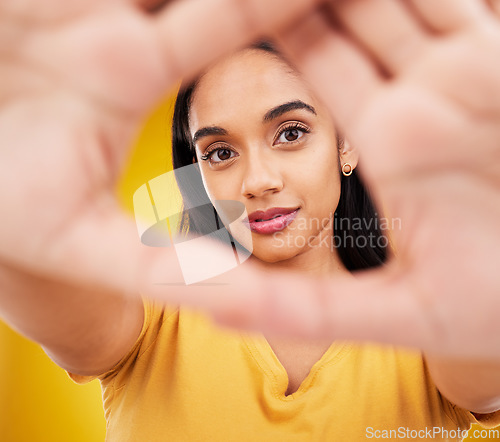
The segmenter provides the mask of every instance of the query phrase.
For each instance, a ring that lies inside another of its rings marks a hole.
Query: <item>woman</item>
[[[290,234],[296,225],[303,226],[297,234],[310,238],[320,233],[311,231],[314,225],[317,231],[321,225],[321,236],[334,237],[333,227],[335,223],[335,236],[338,243],[334,250],[322,250],[323,255],[308,256],[308,261],[318,261],[323,266],[330,262],[337,269],[340,261],[349,271],[378,266],[385,260],[387,241],[381,235],[375,210],[355,171],[357,154],[336,131],[326,109],[310,93],[305,91],[303,81],[296,75],[292,75],[301,91],[314,106],[284,90],[282,72],[270,70],[262,66],[263,71],[252,73],[258,89],[265,76],[274,82],[274,96],[266,95],[267,102],[281,103],[262,112],[262,118],[256,126],[250,128],[249,113],[258,108],[264,109],[266,105],[262,92],[252,95],[254,102],[240,101],[227,84],[222,87],[220,93],[201,98],[202,102],[212,101],[212,106],[219,111],[218,115],[210,113],[207,118],[224,118],[234,124],[240,119],[247,132],[254,130],[269,136],[272,128],[276,129],[272,143],[254,134],[258,141],[275,146],[271,151],[279,155],[259,160],[258,152],[244,155],[242,160],[254,166],[244,177],[238,176],[238,185],[245,186],[246,195],[238,195],[239,187],[225,185],[234,181],[233,177],[213,172],[226,169],[242,154],[228,144],[210,143],[210,150],[204,149],[209,141],[226,130],[209,123],[203,128],[201,123],[192,111],[198,107],[193,104],[195,90],[199,92],[198,84],[219,75],[216,69],[192,84],[182,89],[177,98],[172,128],[173,161],[175,170],[198,162],[212,201],[228,199],[241,201],[252,219],[251,210],[266,203],[271,198],[254,198],[252,186],[266,185],[265,180],[278,178],[265,176],[266,170],[282,169],[287,176],[278,177],[280,190],[284,180],[299,185],[301,194],[279,197],[294,199],[290,204],[301,211],[293,212],[294,225],[287,230]],[[300,254],[297,238],[287,238],[295,247],[277,247],[283,240],[282,229],[276,230],[258,222],[251,224],[254,252],[254,256],[265,262],[282,262],[281,268],[293,265],[286,254]],[[201,211],[190,210],[180,226],[183,231],[200,232],[209,222]],[[282,60],[274,48],[267,42],[253,46],[278,60]],[[192,182],[185,184],[178,174],[178,181],[185,202],[191,198]],[[314,122],[314,129],[299,121],[289,121],[284,117],[299,114]],[[252,83],[252,78],[238,78],[235,88]],[[299,200],[308,200],[308,207],[297,207]],[[316,148],[315,153],[303,147],[312,143]],[[371,245],[358,240],[366,237],[371,238]],[[355,219],[368,221],[354,224]],[[248,198],[257,201],[247,205]],[[246,136],[240,129],[236,135]],[[276,128],[276,121],[285,121]],[[221,105],[222,96],[228,99]],[[331,149],[336,145],[339,153]],[[220,158],[221,151],[227,158]],[[215,186],[223,187],[222,193]],[[193,139],[199,142],[194,146]],[[262,183],[255,182],[260,178]],[[277,189],[274,192],[284,193]]]
[[[482,418],[454,405],[437,391],[421,354],[391,347],[320,341],[310,342],[223,330],[214,326],[206,316],[145,301],[145,317],[139,338],[128,354],[112,369],[98,377],[102,382],[109,441],[140,440],[360,440],[383,437],[424,438],[430,430],[436,440],[461,440],[471,423]],[[326,109],[293,67],[268,45],[262,44],[239,52],[215,63],[195,82],[178,95],[173,126],[173,156],[176,169],[198,163],[201,183],[211,201],[230,200],[243,204],[247,210],[253,253],[250,259],[271,270],[276,268],[319,276],[343,273],[384,263],[386,244],[378,226],[375,210],[356,175],[358,154],[336,131]],[[203,215],[191,209],[183,219],[182,230],[205,233]],[[235,240],[245,245],[245,235],[236,229]],[[191,197],[182,183],[180,187],[186,202]],[[71,376],[80,383],[96,377]]]

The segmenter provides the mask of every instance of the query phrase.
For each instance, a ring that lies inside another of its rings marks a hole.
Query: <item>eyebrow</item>
[[[210,127],[205,127],[200,129],[196,131],[193,137],[193,144],[195,144],[199,139],[207,136],[216,135],[226,135],[228,134],[226,130],[224,128],[216,126],[208,126]]]
[[[304,109],[315,115],[317,115],[316,111],[314,107],[300,100],[295,100],[277,106],[267,111],[263,118],[263,122],[266,123],[273,120],[290,111]],[[207,126],[196,131],[193,137],[193,145],[202,138],[214,135],[228,135],[228,132],[224,128],[217,126]]]
[[[310,112],[315,115],[317,115],[316,111],[314,107],[300,100],[295,100],[280,105],[270,110],[264,115],[263,120],[265,123],[273,120],[290,111],[304,109]]]

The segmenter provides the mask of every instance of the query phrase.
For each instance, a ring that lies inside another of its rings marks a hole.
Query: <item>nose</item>
[[[259,197],[281,191],[283,188],[283,180],[280,171],[279,165],[268,156],[262,155],[251,155],[248,159],[244,172],[244,176],[242,182],[242,195],[248,198]]]

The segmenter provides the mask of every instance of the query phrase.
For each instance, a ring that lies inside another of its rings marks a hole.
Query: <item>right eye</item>
[[[222,163],[229,160],[237,155],[237,153],[231,149],[227,147],[215,147],[212,149],[210,149],[200,158],[205,161],[209,160],[208,161],[213,164],[217,164]]]

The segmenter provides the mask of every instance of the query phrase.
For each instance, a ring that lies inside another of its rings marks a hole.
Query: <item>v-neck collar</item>
[[[287,396],[284,394],[288,387],[288,375],[285,369],[267,340],[262,334],[240,332],[246,347],[249,352],[255,360],[260,369],[268,376],[272,384],[274,396],[279,400],[284,401],[292,401],[302,396],[312,387],[317,376],[321,369],[333,361],[337,361],[346,355],[352,347],[351,344],[343,341],[334,341],[321,357],[312,367],[310,371],[297,390],[293,393]]]

